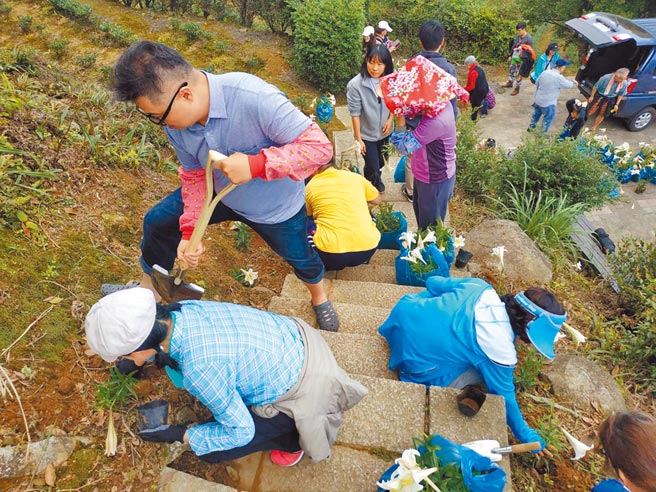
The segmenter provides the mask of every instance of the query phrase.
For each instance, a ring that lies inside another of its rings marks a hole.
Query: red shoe
[[[300,462],[304,455],[303,449],[298,452],[294,453],[290,453],[277,450],[273,450],[270,454],[270,458],[273,464],[283,467],[290,467],[294,466]]]

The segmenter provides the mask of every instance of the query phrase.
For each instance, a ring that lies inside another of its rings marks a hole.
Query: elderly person
[[[489,91],[489,87],[486,78],[485,71],[478,64],[474,56],[470,55],[465,59],[465,63],[468,67],[468,73],[467,82],[465,88],[469,93],[470,97],[470,102],[472,109],[471,119],[475,121],[480,113],[481,116],[487,115],[487,109],[485,105],[485,99]]]
[[[531,344],[547,359],[554,359],[554,343],[561,326],[566,320],[565,312],[554,295],[543,288],[531,288],[516,295],[508,294],[499,297],[491,285],[480,279],[472,278],[451,278],[435,276],[427,279],[425,291],[406,295],[400,299],[379,329],[379,333],[386,338],[390,348],[389,369],[398,371],[400,380],[421,384],[468,390],[484,384],[489,393],[504,396],[507,422],[516,438],[523,442],[540,442],[541,448],[538,452],[550,455],[541,436],[528,426],[522,415],[516,399],[514,384],[514,370],[517,364],[516,342]],[[472,408],[471,416],[478,408]]]
[[[608,462],[617,475],[617,479],[606,480],[593,487],[592,492],[652,492],[656,490],[656,417],[641,411],[616,412],[602,423],[599,434],[601,446]]]
[[[602,76],[595,84],[592,89],[588,102],[588,117],[597,114],[593,124],[591,130],[595,131],[605,118],[619,109],[619,105],[623,97],[627,93],[629,70],[628,68],[620,68],[614,72]]]
[[[157,305],[152,290],[136,287],[105,296],[90,309],[84,323],[88,345],[108,363],[125,356],[138,368],[155,355],[158,367],[167,366],[179,371],[184,388],[212,412],[215,420],[191,427],[167,425],[139,431],[144,440],[156,442],[185,442],[202,460],[212,463],[235,459],[258,451],[273,450],[270,459],[279,466],[294,466],[306,452],[313,461],[328,459],[345,411],[358,403],[367,392],[366,388],[351,379],[337,364],[329,348],[320,333],[302,321],[240,305],[203,301],[188,301],[166,305]]]
[[[286,260],[309,291],[313,308],[322,329],[338,331],[338,317],[327,296],[323,281],[324,268],[319,257],[306,241],[305,180],[332,157],[332,145],[319,126],[295,107],[278,88],[251,74],[241,73],[212,74],[192,67],[177,51],[165,45],[149,41],[139,41],[130,46],[119,58],[114,67],[114,92],[117,100],[133,102],[140,113],[153,123],[162,127],[177,154],[181,186],[152,207],[144,217],[141,262],[143,273],[140,285],[154,290],[150,275],[155,264],[170,271],[176,258],[193,268],[198,265],[205,250],[203,242],[192,252],[188,247],[206,195],[205,166],[209,150],[215,150],[229,157],[214,164],[214,188],[219,191],[231,183],[240,185],[218,203],[209,224],[240,220],[257,232],[273,251]],[[102,293],[107,294],[126,286],[105,284]]]
[[[556,112],[557,102],[561,89],[573,88],[574,82],[566,79],[563,75],[566,66],[570,65],[570,62],[561,58],[557,60],[553,69],[546,70],[537,78],[535,97],[533,105],[534,109],[528,131],[534,130],[541,117],[543,117],[542,126],[542,130],[547,133],[554,119]]]

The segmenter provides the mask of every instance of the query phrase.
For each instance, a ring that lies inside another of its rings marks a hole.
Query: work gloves
[[[125,358],[121,358],[123,359],[118,360],[115,365],[120,374],[127,375],[134,372],[133,377],[137,378],[137,379],[141,376],[142,366],[138,366],[133,360]]]
[[[183,442],[184,435],[187,429],[185,426],[169,425],[162,425],[152,429],[146,429],[139,432],[139,436],[145,441],[163,443]]]

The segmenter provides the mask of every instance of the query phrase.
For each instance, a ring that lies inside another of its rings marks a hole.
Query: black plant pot
[[[455,266],[458,268],[464,268],[472,257],[473,253],[467,251],[461,248],[458,252],[458,253],[455,260]]]
[[[472,417],[476,415],[486,400],[486,394],[479,385],[467,385],[456,398],[459,411],[463,414],[469,417]]]
[[[138,412],[138,420],[137,424],[139,431],[157,428],[158,427],[167,424],[168,418],[168,411],[169,405],[166,400],[155,400],[136,407]]]

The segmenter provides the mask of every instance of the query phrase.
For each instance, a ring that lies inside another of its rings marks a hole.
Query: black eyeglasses
[[[164,126],[166,125],[165,121],[169,114],[172,108],[174,102],[176,98],[179,93],[184,87],[188,86],[188,82],[183,82],[176,91],[169,103],[165,111],[161,117],[146,112],[137,106],[136,108],[138,112],[145,116],[147,118],[153,123],[160,126]]]

